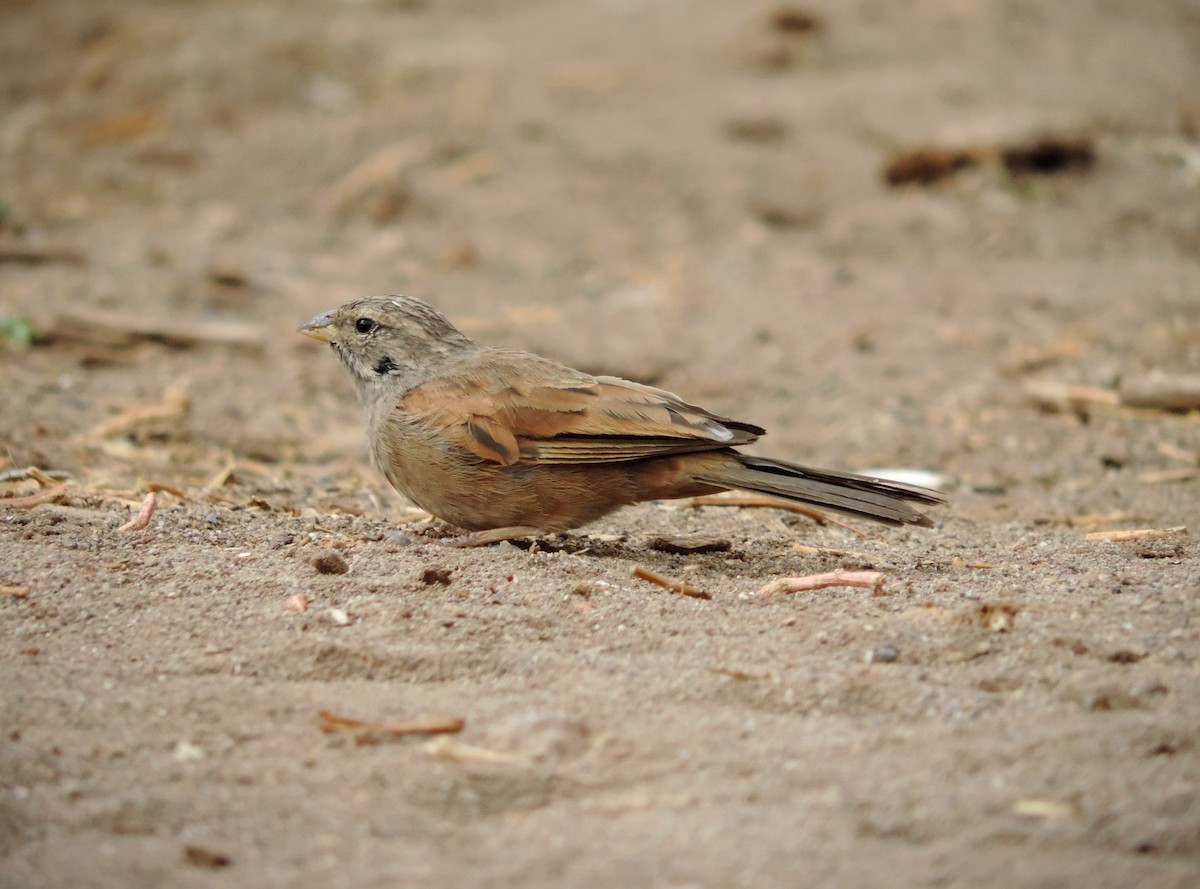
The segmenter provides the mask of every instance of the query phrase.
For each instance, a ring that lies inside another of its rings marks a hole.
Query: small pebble
[[[231,865],[232,859],[226,854],[202,847],[188,844],[184,849],[184,858],[185,862],[199,868],[212,869],[218,869],[227,867]]]
[[[427,585],[439,584],[444,585],[449,585],[451,581],[451,570],[441,566],[429,566],[424,569],[420,578],[422,582]]]
[[[868,653],[866,659],[866,663],[891,663],[897,661],[899,657],[899,650],[893,645],[887,644],[877,647]]]
[[[777,31],[792,35],[805,34],[818,30],[821,24],[819,19],[807,11],[792,7],[783,7],[773,12],[770,21],[771,27]]]
[[[330,575],[346,574],[349,570],[349,566],[345,559],[338,553],[332,550],[328,550],[312,559],[312,563],[319,574]]]
[[[406,547],[411,545],[415,542],[415,538],[406,532],[400,531],[391,531],[384,534],[383,541],[386,545],[394,547]]]
[[[173,751],[173,758],[179,762],[185,762],[203,759],[205,755],[203,749],[198,746],[185,741],[177,742]]]
[[[1136,663],[1146,657],[1146,653],[1141,651],[1136,651],[1128,649],[1119,649],[1110,653],[1105,659],[1111,663],[1118,664],[1131,664]]]
[[[601,580],[584,580],[576,583],[573,587],[571,591],[573,595],[589,598],[594,593],[605,590],[611,586],[609,582]]]

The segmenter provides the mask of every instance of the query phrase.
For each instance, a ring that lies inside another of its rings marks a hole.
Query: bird
[[[641,502],[693,497],[736,489],[777,497],[891,525],[933,526],[931,518],[909,504],[936,505],[945,500],[931,489],[873,477],[811,468],[739,451],[766,433],[763,427],[723,416],[687,402],[671,392],[612,376],[592,375],[530,352],[482,345],[461,332],[436,308],[415,296],[363,296],[302,323],[297,332],[327,343],[348,372],[365,413],[371,460],[396,490],[428,513],[469,533],[457,540],[460,545],[480,545],[577,529],[625,506]]]

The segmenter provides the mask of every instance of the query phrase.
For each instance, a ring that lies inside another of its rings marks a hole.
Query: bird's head
[[[391,380],[409,387],[435,373],[448,358],[473,345],[471,340],[455,328],[438,310],[416,298],[396,295],[366,297],[349,302],[336,309],[322,313],[299,327],[298,332],[328,343],[351,374],[361,397],[375,385]]]

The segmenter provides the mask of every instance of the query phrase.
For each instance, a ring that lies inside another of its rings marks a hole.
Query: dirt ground
[[[754,1],[312,0],[0,0],[0,498],[0,816],[0,884],[6,887],[647,886],[1200,886],[1200,548],[1186,530],[1121,542],[1087,535],[1121,529],[1200,528],[1200,414],[1128,407],[1113,395],[1146,371],[1200,372],[1200,7],[1186,0],[819,2],[787,7]],[[328,352],[293,332],[299,322],[360,294],[394,292],[424,296],[476,337],[649,382],[770,430],[757,452],[831,468],[908,467],[939,472],[949,498],[932,529],[850,531],[779,511],[648,503],[534,548],[452,549],[371,470],[349,379]],[[936,182],[889,186],[883,170],[898,151],[967,148],[963,169]],[[882,590],[837,587],[792,595],[759,592],[779,577],[865,567],[885,572]],[[321,731],[320,711],[376,723],[461,718],[461,733],[398,738],[376,731]],[[1052,136],[1082,149],[1067,169],[1016,170],[999,148]],[[631,576],[636,565],[689,583],[712,599],[684,597]],[[145,530],[122,530],[153,485],[167,485]],[[717,551],[677,554],[658,547],[703,536]]]

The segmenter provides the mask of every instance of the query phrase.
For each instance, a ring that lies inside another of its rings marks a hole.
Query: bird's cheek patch
[[[399,368],[397,364],[388,356],[384,355],[377,363],[374,369],[376,374],[382,376],[396,372]]]

